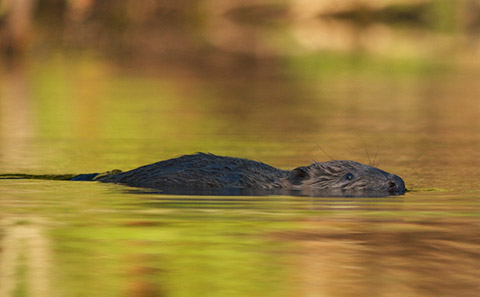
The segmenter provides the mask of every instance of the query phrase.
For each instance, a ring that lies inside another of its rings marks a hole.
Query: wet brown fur
[[[157,189],[174,188],[205,189],[283,189],[307,192],[322,191],[355,193],[368,192],[399,195],[405,193],[405,185],[402,178],[374,167],[351,161],[345,161],[337,160],[325,162],[315,162],[308,166],[299,167],[289,171],[276,168],[260,162],[239,158],[218,156],[211,154],[197,153],[163,161],[144,166],[125,172],[98,176],[95,180],[105,182],[118,183],[136,187]]]

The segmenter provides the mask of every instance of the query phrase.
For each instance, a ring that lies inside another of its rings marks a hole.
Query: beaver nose
[[[392,194],[404,194],[405,192],[405,184],[403,180],[399,177],[395,175],[392,175],[387,182],[388,192]]]

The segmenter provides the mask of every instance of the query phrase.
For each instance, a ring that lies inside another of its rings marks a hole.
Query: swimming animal
[[[404,181],[398,176],[384,171],[377,168],[352,161],[337,160],[325,162],[314,162],[307,166],[298,167],[292,170],[282,170],[263,163],[241,158],[218,156],[213,154],[197,153],[154,163],[124,172],[116,170],[101,174],[95,173],[74,176],[71,180],[76,181],[93,180],[108,183],[114,183],[143,188],[156,189],[166,193],[194,194],[213,193],[241,195],[250,194],[268,193],[319,196],[377,196],[400,195],[404,194],[406,190]]]

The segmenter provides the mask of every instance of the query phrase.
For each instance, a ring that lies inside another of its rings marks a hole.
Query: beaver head
[[[387,195],[400,195],[405,193],[405,183],[399,176],[386,172],[377,168],[352,161],[336,160],[322,163],[316,162],[311,165],[297,168],[291,171],[287,179],[293,189],[299,190],[318,191],[330,191],[355,194],[368,193],[383,193]]]

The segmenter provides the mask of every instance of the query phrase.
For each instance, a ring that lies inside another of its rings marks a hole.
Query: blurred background
[[[206,73],[217,72],[222,74],[239,75],[238,71],[260,67],[271,68],[289,57],[313,55],[323,52],[333,52],[353,55],[359,52],[380,58],[430,62],[443,60],[448,57],[451,63],[470,63],[478,60],[478,26],[480,22],[480,4],[475,0],[448,1],[408,0],[348,0],[339,2],[326,0],[240,1],[193,0],[180,2],[144,0],[137,1],[55,0],[1,0],[1,29],[2,53],[7,60],[28,56],[35,60],[45,59],[60,51],[80,51],[94,53],[99,57],[124,65],[141,66],[157,69],[159,65],[173,65],[177,68],[195,69],[200,68]],[[237,71],[231,71],[234,66],[240,67]]]
[[[302,0],[240,1],[192,0],[188,1],[118,0],[1,0],[0,5],[0,167],[7,171],[42,172],[101,171],[114,167],[124,169],[182,154],[203,151],[258,159],[283,167],[293,167],[300,163],[327,159],[320,146],[335,159],[353,159],[366,163],[377,154],[386,169],[399,169],[412,177],[410,184],[419,185],[425,172],[414,169],[435,164],[436,170],[426,169],[431,179],[440,184],[452,163],[462,166],[466,177],[474,176],[478,167],[479,87],[477,83],[480,66],[480,1],[377,0],[317,1]],[[458,185],[457,175],[452,173],[453,185]]]
[[[200,151],[259,160],[286,169],[334,158],[368,163],[375,160],[380,168],[401,175],[410,191],[404,196],[379,199],[323,198],[274,196],[246,197],[170,196],[110,184],[33,180],[0,180],[0,296],[142,296],[330,296],[334,297],[365,296],[478,296],[480,257],[479,219],[480,195],[480,0],[104,0],[0,0],[0,173],[56,174],[102,172],[116,168],[126,170],[164,159]]]

